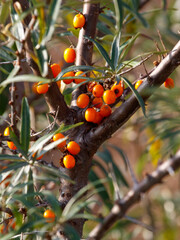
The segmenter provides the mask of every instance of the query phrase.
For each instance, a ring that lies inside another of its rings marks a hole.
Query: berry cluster
[[[66,168],[70,169],[74,167],[75,165],[75,159],[73,155],[77,155],[80,151],[80,147],[79,144],[74,141],[70,141],[66,146],[66,140],[62,141],[59,145],[58,143],[57,147],[66,154],[65,155],[63,158],[63,166]],[[64,134],[58,133],[53,136],[53,141],[57,141],[57,140],[65,138]]]
[[[90,82],[87,88],[88,92],[87,93],[83,93],[78,96],[76,103],[79,108],[87,108],[85,112],[85,119],[87,122],[91,122],[97,124],[99,124],[103,119],[103,118],[107,117],[111,114],[112,110],[110,106],[110,105],[115,103],[117,97],[119,97],[123,94],[124,88],[123,83],[121,82],[117,84],[117,82],[109,89],[105,90],[103,86],[103,85],[100,84],[95,82]]]

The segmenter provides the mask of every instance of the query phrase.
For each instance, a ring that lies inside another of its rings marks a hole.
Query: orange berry
[[[75,75],[73,71],[71,71],[66,73],[62,76],[65,77],[74,77],[74,75]],[[66,84],[71,84],[69,83],[73,82],[73,79],[65,79],[62,81]]]
[[[77,103],[76,101],[78,107],[81,108],[85,108],[89,103],[89,96],[86,94],[80,94],[77,99]]]
[[[79,71],[75,73],[76,78],[77,76],[86,77],[85,73],[84,75],[83,72],[84,71]],[[82,82],[86,81],[86,79],[74,79],[74,81],[77,85],[78,84]]]
[[[48,90],[48,83],[42,84],[42,82],[38,82],[38,84],[36,88],[38,93],[41,94],[45,94]]]
[[[113,104],[115,102],[116,98],[116,93],[115,95],[114,91],[110,90],[106,90],[103,95],[103,99],[106,104]]]
[[[120,97],[122,95],[123,91],[124,90],[122,84],[121,86],[121,82],[118,84],[115,83],[111,88],[112,92],[113,90],[114,92],[116,96],[116,97]]]
[[[50,65],[54,78],[56,78],[61,71],[61,68],[59,64],[55,63],[51,65]]]
[[[136,91],[143,82],[142,80],[138,80],[135,85],[135,86]]]
[[[96,116],[96,112],[94,108],[88,108],[85,112],[85,117],[86,121],[90,122],[94,122]]]
[[[164,86],[167,88],[171,89],[174,88],[174,80],[171,78],[167,78],[165,82],[164,81]]]
[[[41,160],[43,157],[43,153],[42,155],[35,159],[37,160]],[[36,154],[37,153],[33,153],[32,157],[35,158],[33,157],[37,157]]]
[[[74,167],[75,165],[75,158],[71,155],[66,155],[63,159],[63,163],[65,167],[66,168],[70,169]]]
[[[103,101],[102,98],[99,98],[95,97],[92,102],[93,106],[93,107],[98,108],[99,108],[103,105]]]
[[[100,112],[96,112],[96,114],[95,119],[93,123],[100,124],[100,122],[101,122],[103,118]]]
[[[102,117],[109,117],[107,116],[111,115],[112,111],[110,106],[108,105],[103,105],[100,109],[100,113]]]
[[[10,134],[9,127],[6,127],[5,131],[4,129],[4,136],[9,136]]]
[[[55,134],[53,137],[53,141],[56,141],[60,139],[65,137],[63,134],[59,133]],[[66,140],[65,140],[56,146],[59,148],[63,148],[66,144]]]
[[[17,148],[13,142],[9,141],[7,141],[7,143],[8,147],[12,150],[16,150]]]
[[[92,92],[94,96],[94,97],[98,97],[99,98],[103,96],[104,90],[103,86],[99,84],[98,84],[94,86]]]
[[[94,86],[98,84],[95,82],[89,82],[88,85],[88,91],[91,92],[92,92]]]
[[[80,14],[76,14],[73,19],[73,24],[74,28],[82,28],[85,24],[85,19],[84,15],[79,13]]]
[[[67,146],[67,149],[71,154],[76,155],[80,152],[80,148],[79,144],[74,141],[70,141]]]
[[[37,89],[37,87],[38,83],[36,82],[34,83],[33,83],[32,87],[32,91],[36,94],[38,94]]]
[[[7,143],[8,147],[12,150],[16,150],[17,148],[13,142],[11,141],[7,141]],[[4,131],[4,136],[9,136],[10,135],[10,131],[8,126]]]
[[[68,63],[73,63],[74,62],[76,57],[76,53],[74,49],[72,48],[67,48],[66,50],[65,48],[64,55],[64,60]]]
[[[49,223],[54,222],[55,218],[55,213],[51,210],[49,209],[45,211],[43,215],[43,217],[47,220],[45,221]]]

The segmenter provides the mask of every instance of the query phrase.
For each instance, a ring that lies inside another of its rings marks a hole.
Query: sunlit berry
[[[93,108],[88,108],[85,112],[85,118],[87,122],[94,122],[96,115],[96,110]]]
[[[102,98],[99,98],[95,97],[92,102],[93,106],[93,107],[98,108],[99,108],[103,105],[103,101]]]
[[[68,63],[73,63],[75,61],[76,55],[76,51],[72,48],[67,48],[66,50],[65,48],[64,55],[64,60]]]
[[[109,117],[107,116],[111,115],[112,111],[110,106],[108,105],[103,105],[100,109],[100,113],[102,117]]]
[[[98,84],[94,86],[92,92],[94,96],[94,97],[98,97],[99,98],[103,96],[104,90],[103,86],[99,84]]]
[[[55,221],[55,213],[51,210],[49,209],[45,211],[43,215],[43,216],[46,220],[46,222],[50,223]]]
[[[45,94],[48,90],[48,83],[44,83],[44,85],[42,82],[38,82],[38,84],[36,88],[38,93],[41,94]]]
[[[85,73],[83,71],[79,71],[75,73],[75,77],[79,76],[82,77],[86,77],[86,75],[82,73]],[[75,81],[74,82],[77,84],[81,83],[82,82],[86,81],[86,79],[81,78],[83,79],[78,78],[73,80]]]
[[[171,78],[167,78],[165,82],[164,81],[164,86],[169,89],[175,88],[174,87],[174,80]]]
[[[67,146],[67,149],[71,154],[76,155],[80,152],[80,148],[79,144],[74,141],[70,141]]]
[[[111,88],[112,92],[113,90],[114,92],[116,96],[116,97],[120,97],[122,95],[123,91],[124,90],[122,85],[120,84],[122,83],[117,84],[115,83]]]
[[[85,108],[89,103],[89,96],[86,94],[80,94],[77,99],[77,103],[76,101],[78,107],[81,108]]]
[[[114,91],[110,90],[106,90],[103,95],[103,99],[106,104],[113,104],[115,102],[116,98],[116,93],[115,95]]]
[[[56,141],[60,139],[65,138],[65,136],[63,134],[59,133],[55,134],[53,137],[53,141]],[[66,140],[65,140],[56,146],[59,148],[61,148],[65,147],[66,143]]]
[[[66,84],[69,84],[73,82],[73,78],[75,75],[73,71],[71,71],[66,73],[62,76],[65,77],[73,77],[69,79],[65,79],[62,81]]]
[[[74,28],[82,28],[85,24],[85,18],[83,14],[79,13],[80,14],[76,14],[73,19],[73,24]]]
[[[136,91],[143,82],[142,80],[138,80],[135,85],[135,86]]]
[[[66,157],[65,155],[63,159],[63,163],[65,167],[65,168],[70,169],[72,169],[75,165],[75,158],[71,155],[66,155]]]

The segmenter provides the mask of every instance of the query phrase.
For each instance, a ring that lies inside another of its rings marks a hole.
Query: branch
[[[98,18],[100,11],[100,5],[99,3],[95,4],[93,4],[88,0],[84,0],[83,11],[83,13],[86,19],[85,27],[81,29],[79,33],[78,43],[76,49],[76,54],[77,52],[76,59],[76,65],[87,65],[91,66],[92,64],[93,45],[92,41],[88,41],[90,40],[84,38],[84,36],[88,36],[94,39],[96,31],[96,26]],[[73,101],[77,99],[77,98],[81,93],[86,91],[86,87],[87,86],[83,85],[80,87],[72,93],[72,101],[72,106],[76,105],[76,101]]]
[[[180,150],[179,150],[174,157],[173,157],[169,159],[158,167],[158,168],[149,175],[147,175],[145,179],[138,184],[134,189],[130,190],[126,196],[122,199],[117,202],[116,203],[111,210],[111,212],[105,218],[102,223],[98,224],[91,232],[89,235],[88,240],[97,240],[102,238],[102,237],[110,228],[116,221],[124,217],[127,211],[139,201],[141,197],[141,194],[145,193],[148,191],[157,184],[161,183],[164,178],[172,173],[179,168],[180,168]]]
[[[110,138],[113,133],[118,130],[121,126],[125,124],[128,120],[140,107],[140,106],[134,94],[132,94],[130,98],[126,101],[118,108],[105,120],[96,128],[92,129],[89,133],[87,137],[89,140],[89,144],[93,144],[91,145],[97,147],[103,143],[106,139]],[[145,101],[152,95],[152,91],[149,90],[155,87],[159,87],[166,79],[180,64],[180,40],[173,49],[162,61],[149,76],[144,79],[144,83],[140,86],[138,90],[144,101]]]

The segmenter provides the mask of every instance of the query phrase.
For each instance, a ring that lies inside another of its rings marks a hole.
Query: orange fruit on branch
[[[174,80],[171,78],[167,78],[165,82],[164,81],[164,86],[169,89],[175,88],[174,87]]]
[[[49,223],[54,222],[55,218],[55,214],[52,210],[48,209],[44,212],[43,217],[47,220],[45,221]]]
[[[109,117],[107,116],[111,115],[112,111],[110,106],[106,104],[107,105],[103,105],[100,109],[100,113],[102,117]]]
[[[80,152],[80,148],[79,144],[74,141],[70,141],[67,146],[67,149],[71,154],[76,155]]]
[[[75,77],[79,76],[82,77],[86,77],[86,75],[82,73],[85,73],[83,71],[79,71],[75,73]],[[78,84],[82,82],[86,81],[86,79],[80,79],[76,78],[78,79],[74,79],[74,81],[77,85]]]
[[[64,55],[64,60],[68,63],[73,63],[75,61],[76,55],[76,51],[72,48],[67,48],[66,50],[65,48]]]
[[[71,155],[66,155],[66,157],[65,155],[63,159],[63,163],[65,167],[65,168],[70,169],[72,169],[75,165],[75,158]]]
[[[85,18],[83,14],[79,13],[75,15],[73,19],[73,24],[74,28],[82,28],[85,24]]]
[[[85,118],[87,122],[94,122],[94,121],[96,117],[96,110],[93,108],[88,108],[85,112]]]
[[[89,96],[86,94],[80,94],[77,99],[77,103],[76,101],[78,107],[81,108],[85,108],[89,103]]]
[[[59,133],[55,134],[53,137],[53,141],[56,141],[60,139],[65,137],[63,134]],[[65,140],[56,146],[59,148],[63,148],[66,144],[66,140]]]
[[[49,85],[48,87],[48,83],[46,83],[42,84],[42,82],[38,82],[37,87],[36,88],[38,93],[40,94],[44,94],[48,91]]]
[[[71,71],[66,73],[62,76],[65,77],[72,77],[72,79],[65,79],[62,81],[66,84],[69,84],[73,82],[73,78],[75,74],[73,73],[75,72]]]
[[[116,98],[116,93],[115,95],[114,91],[110,90],[106,90],[103,95],[103,99],[106,104],[113,104],[115,102]]]
[[[94,97],[98,97],[99,98],[103,96],[104,90],[103,86],[99,84],[98,84],[94,86],[92,92],[94,96]]]
[[[11,141],[7,141],[7,143],[8,147],[12,150],[16,150],[17,148],[13,142]],[[8,126],[4,131],[4,136],[9,136],[10,135],[10,131]]]
[[[142,80],[138,80],[135,85],[135,86],[136,91],[143,82]]]
[[[92,102],[93,106],[93,107],[98,108],[99,108],[103,105],[103,101],[102,98],[95,97]]]
[[[114,92],[116,96],[116,97],[120,97],[122,94],[124,90],[123,86],[122,86],[121,82],[118,84],[115,83],[111,88],[112,92],[113,90]]]

